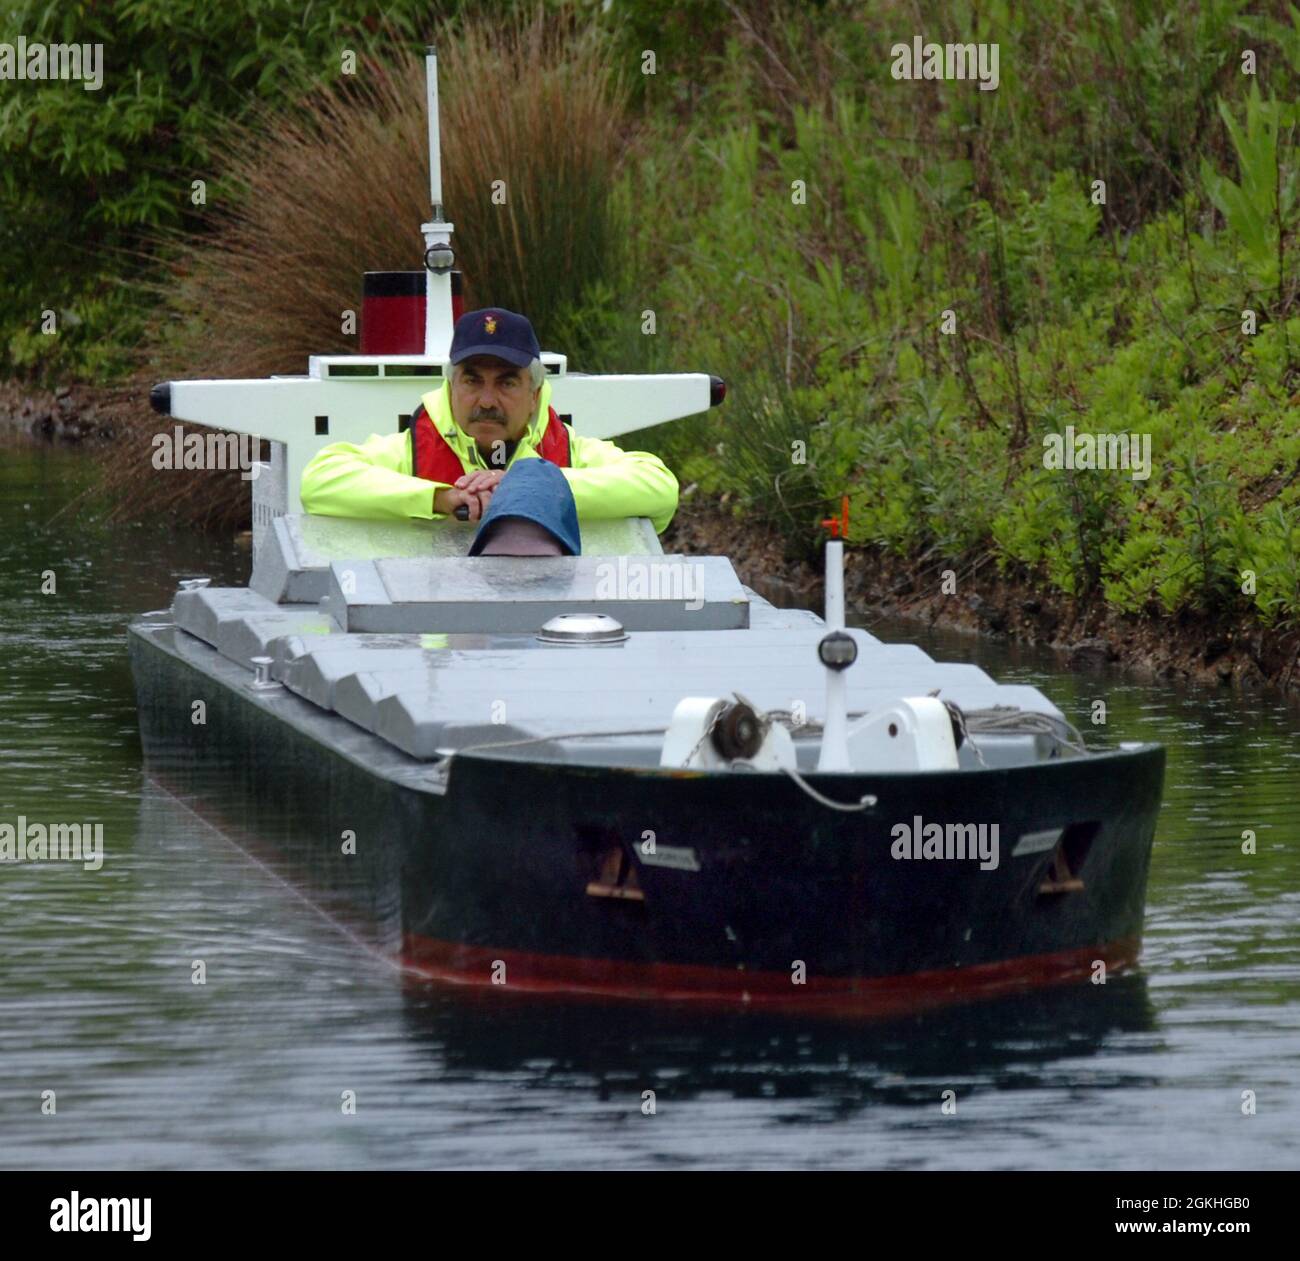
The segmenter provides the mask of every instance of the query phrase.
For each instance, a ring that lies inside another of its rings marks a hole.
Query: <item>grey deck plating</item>
[[[331,563],[327,593],[320,608],[347,632],[535,632],[555,615],[597,609],[614,617],[629,631],[742,629],[748,625],[748,600],[728,560],[721,557],[649,557],[633,559],[584,555],[579,557],[413,558],[339,561]]]
[[[439,530],[322,518],[280,518],[257,560],[252,589],[202,589],[179,592],[171,608],[176,625],[248,670],[255,655],[272,657],[272,678],[300,697],[419,759],[434,759],[446,750],[513,740],[540,740],[574,733],[664,729],[682,696],[742,694],[765,710],[798,711],[813,728],[824,719],[825,676],[815,650],[825,626],[806,610],[778,610],[740,584],[725,558],[671,558],[645,550],[637,555],[657,564],[694,563],[703,579],[698,609],[672,599],[621,600],[597,595],[598,566],[618,563],[616,557],[470,559],[462,556],[384,556],[381,549],[450,542]],[[901,695],[939,694],[968,710],[1004,705],[1056,715],[1060,712],[1033,687],[999,684],[974,665],[937,663],[915,645],[882,643],[864,630],[852,630],[860,655],[847,674],[849,712],[864,712]],[[630,631],[625,642],[600,645],[543,644],[535,633],[556,611],[610,612]],[[644,765],[661,742],[648,736],[581,742],[564,750],[553,742],[528,746],[528,756]],[[1040,756],[1032,736],[981,740],[985,755],[1004,763]],[[266,590],[302,592],[328,585],[320,606],[271,599]],[[647,543],[636,523],[618,522],[626,539]],[[349,546],[364,554],[338,557]]]

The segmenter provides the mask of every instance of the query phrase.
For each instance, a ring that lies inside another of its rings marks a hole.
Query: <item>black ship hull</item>
[[[605,768],[458,755],[445,776],[281,688],[251,690],[248,673],[171,625],[145,617],[128,631],[143,745],[149,768],[176,792],[200,795],[282,838],[285,863],[333,914],[365,925],[378,946],[405,966],[439,980],[512,992],[549,992],[882,1016],[1061,981],[1100,981],[1138,959],[1149,864],[1163,781],[1164,753],[1157,746],[1003,769],[935,773],[808,776],[812,788],[843,803],[874,795],[874,807],[848,814],[820,805],[786,775]],[[996,857],[927,856],[921,836],[972,835],[997,836]],[[918,840],[900,857],[900,829]]]

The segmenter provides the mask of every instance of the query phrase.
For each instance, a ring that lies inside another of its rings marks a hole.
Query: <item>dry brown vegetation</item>
[[[422,252],[419,224],[430,217],[423,55],[396,49],[307,94],[293,115],[266,115],[228,132],[220,144],[220,178],[208,185],[214,229],[202,237],[175,237],[158,243],[169,260],[167,283],[157,286],[158,317],[141,358],[134,403],[115,418],[123,436],[104,457],[105,484],[96,494],[118,517],[157,514],[204,525],[233,525],[248,518],[247,485],[234,474],[158,474],[151,465],[151,437],[175,424],[140,405],[150,382],[174,378],[253,377],[304,371],[308,354],[355,352],[359,335],[342,332],[344,311],[359,311],[363,271],[419,268]],[[438,38],[444,196],[469,306],[498,305],[529,312],[544,339],[548,321],[608,262],[610,178],[624,139],[626,92],[595,28],[579,29],[539,14],[509,26],[477,21],[444,30]],[[506,181],[506,204],[492,203],[493,181]]]

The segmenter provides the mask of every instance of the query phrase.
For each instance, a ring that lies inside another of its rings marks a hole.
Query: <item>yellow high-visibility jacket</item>
[[[379,519],[443,519],[444,515],[433,511],[433,496],[445,483],[414,477],[410,434],[402,431],[369,437],[362,445],[340,442],[323,447],[304,468],[299,492],[305,511],[321,515]],[[571,488],[580,521],[637,516],[649,517],[658,533],[670,523],[678,503],[678,480],[656,455],[639,451],[624,451],[609,441],[569,434],[571,467],[561,469]],[[422,398],[430,419],[457,454],[466,471],[495,468],[482,455],[473,439],[453,422],[450,406],[450,385],[446,384]],[[537,412],[509,461],[538,457],[537,448],[548,419],[551,387],[547,380],[541,388]]]

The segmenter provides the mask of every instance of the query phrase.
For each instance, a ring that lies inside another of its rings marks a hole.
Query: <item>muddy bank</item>
[[[12,382],[0,381],[0,436],[71,445],[97,445],[112,441],[119,429],[114,413],[121,403],[124,391],[83,385],[61,386],[54,390],[42,390]]]
[[[1255,690],[1273,688],[1300,694],[1300,630],[1270,631],[1245,618],[1234,621],[1192,617],[1143,618],[1117,613],[1099,601],[1083,602],[1034,588],[1018,578],[999,574],[990,555],[961,566],[930,558],[906,559],[864,549],[846,549],[846,601],[867,625],[874,614],[911,619],[931,625],[1048,646],[1061,654],[1063,668],[1078,669],[1101,664],[1121,664],[1145,677]],[[792,554],[775,532],[732,517],[713,503],[686,500],[664,539],[665,550],[688,554],[718,552],[729,555],[742,581],[775,604],[822,608],[822,580],[817,561]],[[945,585],[945,571],[954,571]]]

